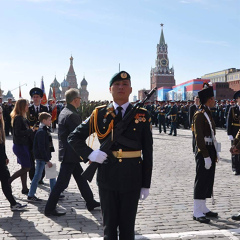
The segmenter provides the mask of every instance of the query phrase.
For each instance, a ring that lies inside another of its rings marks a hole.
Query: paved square
[[[207,202],[212,211],[216,211],[220,214],[218,219],[213,219],[209,225],[199,223],[192,220],[193,190],[193,186],[195,174],[195,162],[191,144],[191,130],[178,129],[178,136],[176,137],[165,134],[159,134],[157,128],[153,126],[154,150],[154,167],[152,181],[152,185],[149,197],[144,201],[139,203],[136,225],[136,239],[240,239],[239,223],[231,220],[231,215],[237,213],[240,209],[240,193],[239,188],[240,180],[240,176],[233,176],[231,169],[231,157],[229,152],[230,144],[225,130],[217,130],[217,140],[222,143],[221,161],[217,164],[214,191],[214,196],[216,201],[215,205],[211,206],[211,199]],[[36,196],[44,200],[42,203],[28,203],[28,210],[22,213],[10,211],[9,204],[1,191],[0,197],[0,239],[90,239],[101,239],[103,231],[102,226],[102,218],[100,209],[92,212],[88,212],[73,177],[69,185],[64,193],[67,197],[63,200],[59,201],[59,207],[64,207],[67,211],[66,216],[46,218],[43,213],[45,204],[49,194],[49,184],[48,180],[44,179],[45,185],[39,187],[37,191]],[[10,161],[9,168],[12,175],[20,167],[16,162],[16,157],[12,151],[12,138],[10,135],[6,140],[7,151],[7,155]],[[16,179],[12,185],[14,195],[19,202],[27,202],[26,196],[21,194],[21,183],[20,179]],[[98,193],[95,179],[91,184],[95,198],[99,200]],[[53,138],[55,149],[58,149],[57,134],[53,132]],[[59,163],[57,157],[57,152],[54,152],[52,161],[57,163],[59,168]],[[94,148],[98,147],[97,139],[95,140]],[[83,168],[87,165],[82,164]]]

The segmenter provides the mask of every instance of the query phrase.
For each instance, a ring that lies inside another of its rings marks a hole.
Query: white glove
[[[140,200],[144,200],[148,197],[149,193],[149,188],[141,188],[140,196]]]
[[[168,119],[170,119],[170,116],[167,116]]]
[[[88,159],[92,162],[96,162],[102,164],[107,158],[107,154],[99,149],[95,150],[88,156]]]
[[[211,158],[209,157],[205,158],[204,159],[205,163],[205,167],[207,170],[210,169],[210,168],[212,164]]]
[[[232,135],[228,135],[228,139],[230,140],[234,140],[234,139]]]

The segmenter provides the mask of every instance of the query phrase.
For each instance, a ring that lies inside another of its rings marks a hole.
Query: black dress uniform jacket
[[[152,172],[152,144],[153,144],[150,119],[148,112],[144,109],[139,109],[135,117],[129,125],[123,135],[126,139],[126,146],[118,143],[113,146],[111,150],[116,151],[120,149],[123,151],[133,151],[142,150],[142,157],[132,158],[124,158],[120,160],[114,157],[111,153],[111,151],[108,152],[108,158],[103,164],[99,165],[97,177],[97,182],[99,187],[111,190],[115,190],[121,192],[136,191],[140,191],[141,188],[150,188]],[[89,118],[80,125],[69,135],[68,140],[70,144],[84,162],[88,162],[88,157],[93,150],[85,143],[86,138],[92,133],[89,129]],[[110,123],[113,118],[113,114],[107,114],[111,108],[113,112],[113,105],[111,104],[108,106],[99,107],[97,123],[100,132],[102,133],[106,132]],[[130,103],[124,115],[133,107]],[[134,145],[128,144],[128,141],[134,141]],[[100,144],[104,142],[105,138],[100,140],[99,138]]]
[[[27,114],[27,119],[29,120],[31,128],[35,123],[39,122],[38,121],[38,116],[35,110],[34,104],[33,106],[32,104],[29,108],[29,110]],[[39,114],[41,112],[48,112],[48,108],[47,107],[40,104]]]

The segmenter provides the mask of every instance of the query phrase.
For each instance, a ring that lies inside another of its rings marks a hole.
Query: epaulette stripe
[[[140,107],[139,109],[146,111],[148,110],[144,108],[142,108]]]

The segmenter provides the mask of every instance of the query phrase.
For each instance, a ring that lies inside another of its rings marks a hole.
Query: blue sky
[[[28,85],[22,87],[22,97],[29,98],[28,92],[34,85],[39,86],[43,75],[47,95],[49,90],[49,86],[56,76],[58,81],[62,82],[69,69],[71,53],[74,59],[73,63],[79,85],[84,75],[87,81],[90,100],[98,100],[111,99],[108,89],[109,81],[114,73],[118,72],[120,62],[121,69],[129,72],[132,78],[133,93],[130,99],[142,88],[150,89],[150,68],[155,65],[157,43],[159,42],[161,30],[160,23],[164,24],[164,32],[165,40],[168,45],[168,54],[170,66],[174,65],[176,84],[181,83],[201,76],[208,73],[233,67],[240,68],[240,0],[105,0],[0,0],[0,7],[1,11],[0,18],[0,74],[1,88],[6,92],[18,87],[19,83]],[[18,90],[13,90],[13,94],[18,100]]]

